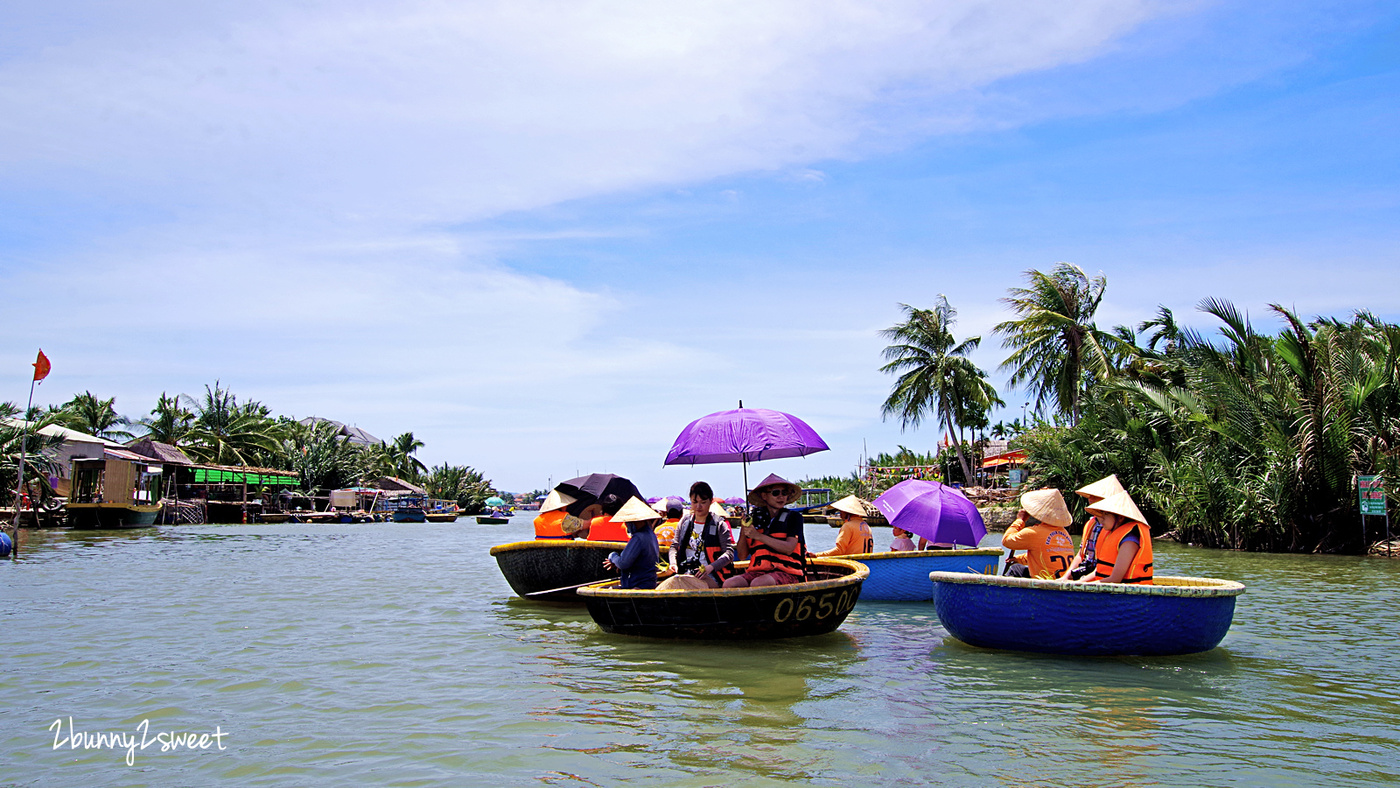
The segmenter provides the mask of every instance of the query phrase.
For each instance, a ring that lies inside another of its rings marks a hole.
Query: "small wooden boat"
[[[855,605],[869,571],[863,564],[836,558],[814,558],[808,563],[809,580],[794,584],[768,587],[713,590],[622,590],[615,581],[587,586],[578,590],[595,622],[607,633],[666,638],[733,640],[782,638],[824,634],[837,630]]]
[[[527,598],[546,600],[576,600],[576,587],[605,580],[616,576],[603,568],[603,562],[611,552],[624,550],[626,543],[582,540],[530,540],[503,544],[491,548],[490,555],[494,556],[503,575],[515,593],[523,597],[537,592],[558,589],[555,593],[531,596]]]
[[[460,513],[455,511],[443,512],[428,511],[424,514],[428,522],[441,523],[447,523],[454,522],[460,517]]]
[[[995,575],[1003,550],[988,548],[982,549],[928,550],[873,553],[839,556],[844,559],[862,563],[869,568],[870,574],[863,587],[861,600],[890,601],[930,601],[933,597],[933,587],[928,579],[931,572],[962,572],[986,575]]]
[[[491,524],[506,524],[510,521],[508,517],[502,517],[486,515],[479,515],[475,517],[477,523],[482,525]]]
[[[957,639],[979,647],[1071,655],[1180,655],[1210,650],[1222,641],[1232,622],[1236,597],[1245,590],[1239,582],[1208,578],[1157,576],[1153,585],[1078,583],[947,572],[930,573],[936,612],[944,627]]]

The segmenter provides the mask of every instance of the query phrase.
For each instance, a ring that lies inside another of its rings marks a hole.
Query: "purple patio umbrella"
[[[748,491],[746,462],[800,456],[828,450],[828,446],[812,428],[799,418],[783,412],[765,409],[747,409],[741,408],[713,413],[691,422],[679,434],[665,460],[664,465],[724,463],[743,463],[746,495]]]
[[[935,481],[908,479],[895,485],[876,498],[873,503],[892,525],[923,537],[933,543],[976,546],[986,533],[984,522],[975,505],[959,491]]]

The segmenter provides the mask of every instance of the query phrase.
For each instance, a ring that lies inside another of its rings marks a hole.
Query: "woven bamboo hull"
[[[855,605],[868,571],[863,565],[839,559],[812,559],[808,571],[820,579],[791,585],[769,587],[702,591],[674,590],[621,590],[613,582],[585,587],[579,591],[593,619],[605,632],[659,638],[725,640],[773,639],[824,634],[837,630]]]
[[[616,576],[603,568],[603,562],[611,552],[624,550],[626,543],[576,540],[530,540],[499,545],[491,549],[490,554],[495,557],[503,575],[515,593],[523,597],[530,593],[611,579]],[[574,589],[528,598],[559,601],[578,600]]]
[[[509,518],[485,516],[477,516],[475,519],[478,524],[506,524],[509,522]]]
[[[1236,596],[1244,591],[1242,583],[1208,578],[1157,577],[1151,586],[1097,583],[1084,584],[934,571],[929,577],[933,581],[935,608],[941,623],[955,638],[979,647],[1083,656],[1132,655],[1177,655],[1208,651],[1220,644],[1232,622]]]
[[[986,575],[995,574],[1002,551],[998,549],[967,549],[905,552],[887,552],[842,556],[848,560],[861,562],[869,568],[870,574],[863,587],[861,600],[882,601],[930,601],[933,597],[933,585],[929,578],[930,572],[967,572]]]

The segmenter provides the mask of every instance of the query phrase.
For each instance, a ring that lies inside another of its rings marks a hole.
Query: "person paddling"
[[[620,571],[620,589],[655,589],[657,584],[657,561],[659,557],[659,550],[654,530],[655,525],[663,518],[641,499],[633,497],[611,518],[615,522],[625,523],[630,536],[622,552],[612,552],[603,563],[605,569]]]
[[[869,526],[864,519],[871,510],[871,504],[855,495],[850,495],[831,504],[831,508],[839,512],[843,523],[838,534],[834,549],[812,554],[816,556],[838,556],[874,553],[873,535]]]
[[[1059,489],[1048,488],[1024,493],[1020,499],[1021,509],[1017,520],[1003,534],[1002,545],[1012,551],[1026,550],[1025,562],[1009,563],[1006,575],[1039,579],[1054,579],[1066,573],[1075,552],[1074,544],[1067,530],[1073,521]]]

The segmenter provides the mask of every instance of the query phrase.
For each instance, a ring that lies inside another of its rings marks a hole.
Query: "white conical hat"
[[[1126,491],[1122,491],[1097,502],[1086,505],[1086,511],[1096,514],[1109,513],[1118,515],[1140,523],[1147,524],[1146,519],[1130,496]]]
[[[1022,495],[1020,499],[1021,508],[1041,522],[1067,529],[1072,523],[1072,519],[1061,493],[1058,489],[1048,488],[1028,492]]]
[[[552,490],[540,506],[539,513],[545,513],[564,508],[578,500],[567,494],[562,493],[557,490]]]
[[[851,495],[830,504],[831,508],[838,511],[856,515],[863,518],[871,516],[876,511],[870,503],[855,495]]]
[[[663,517],[642,500],[634,496],[625,503],[611,519],[615,522],[637,522],[661,519]]]
[[[1124,492],[1124,488],[1119,481],[1114,473],[1075,491],[1078,494],[1092,501],[1105,499],[1119,492]]]

